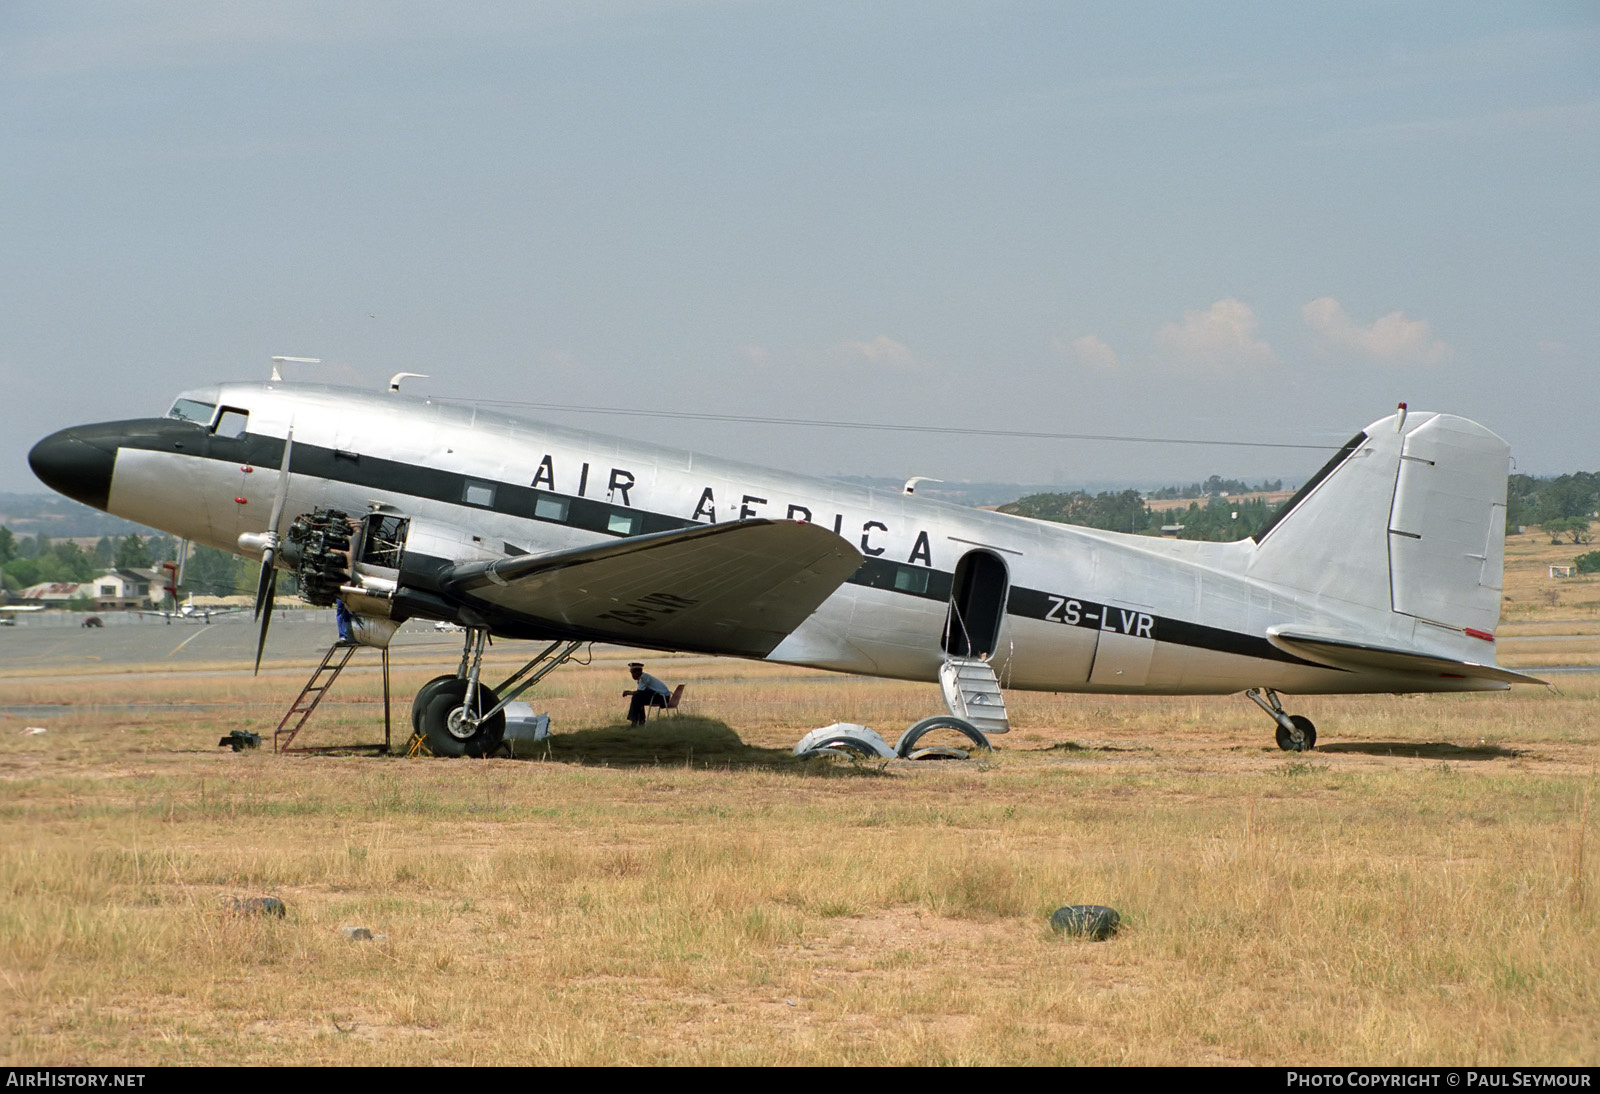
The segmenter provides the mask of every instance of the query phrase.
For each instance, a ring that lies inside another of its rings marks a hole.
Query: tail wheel
[[[481,757],[493,752],[503,742],[505,719],[503,710],[474,724],[468,719],[463,703],[468,683],[465,678],[451,677],[446,680],[433,682],[439,685],[423,709],[420,728],[434,755]],[[478,712],[491,710],[499,704],[499,699],[492,689],[481,683],[476,690],[473,707]]]
[[[1300,715],[1290,715],[1290,721],[1300,732],[1302,740],[1298,745],[1289,730],[1280,725],[1276,731],[1276,740],[1280,749],[1286,751],[1308,751],[1314,748],[1317,736],[1315,727],[1310,719]]]

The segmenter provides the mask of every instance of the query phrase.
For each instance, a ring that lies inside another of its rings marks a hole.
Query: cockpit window
[[[167,416],[171,418],[193,422],[205,425],[209,424],[215,411],[215,405],[194,400],[180,398],[174,403]]]
[[[243,437],[247,431],[248,423],[248,412],[237,408],[229,407],[224,407],[213,432],[217,437],[234,438]]]

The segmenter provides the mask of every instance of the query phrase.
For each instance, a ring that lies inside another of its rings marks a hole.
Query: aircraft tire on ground
[[[453,674],[448,674],[433,678],[420,687],[414,698],[411,709],[411,722],[414,732],[422,733],[422,715],[428,704],[437,692],[439,687],[459,678]]]
[[[849,736],[838,736],[820,741],[805,755],[828,754],[840,755],[851,754],[866,759],[883,759],[888,758],[872,749],[867,743]]]
[[[1285,751],[1309,751],[1315,747],[1316,735],[1315,726],[1309,718],[1299,715],[1291,715],[1290,720],[1301,732],[1304,738],[1303,748],[1297,749],[1289,731],[1281,726],[1277,727],[1276,738],[1279,748]]]
[[[467,685],[467,679],[454,677],[437,688],[421,716],[421,729],[434,755],[451,757],[483,757],[493,752],[503,742],[505,718],[503,710],[483,721],[470,735],[464,736],[450,726],[450,715],[461,708]],[[490,710],[499,703],[498,697],[488,686],[479,684],[474,705],[480,710]]]
[[[896,754],[903,758],[909,758],[919,739],[929,732],[940,729],[954,730],[967,738],[977,748],[989,751],[992,747],[985,735],[970,722],[957,716],[945,714],[923,719],[912,726],[899,738],[894,747]]]

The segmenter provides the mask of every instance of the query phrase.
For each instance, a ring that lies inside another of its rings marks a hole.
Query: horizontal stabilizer
[[[1268,629],[1268,639],[1276,647],[1295,656],[1338,668],[1362,671],[1383,671],[1416,675],[1456,677],[1492,680],[1508,684],[1546,684],[1544,680],[1497,666],[1452,659],[1410,650],[1397,649],[1339,636],[1273,627]]]
[[[764,657],[858,569],[864,557],[851,544],[822,526],[791,521],[749,520],[627,538],[554,554],[520,556],[459,566],[445,577],[448,591],[485,603],[556,635],[589,638],[647,647]]]

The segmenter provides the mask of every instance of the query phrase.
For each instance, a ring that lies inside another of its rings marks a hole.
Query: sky
[[[266,379],[273,354],[322,358],[288,376],[377,388],[398,370],[429,374],[406,390],[456,398],[682,413],[938,427],[927,433],[526,410],[529,415],[806,472],[1062,484],[1306,476],[1354,432],[1405,402],[1476,419],[1509,440],[1519,472],[1600,470],[1600,6],[1593,3],[1372,3],[650,2],[45,2],[6,0],[0,13],[0,491],[44,490],[25,465],[33,441],[69,424],[162,414],[177,391],[226,379]],[[969,435],[955,428],[1325,446],[1249,448]]]

